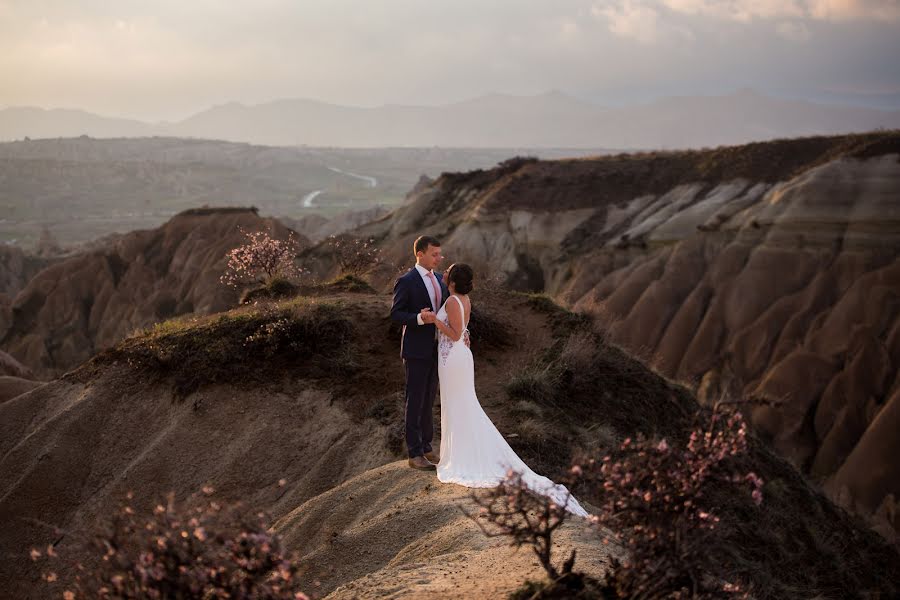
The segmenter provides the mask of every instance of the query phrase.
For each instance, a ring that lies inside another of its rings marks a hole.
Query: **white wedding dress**
[[[566,509],[577,516],[589,516],[576,499],[569,494],[566,487],[534,472],[519,458],[496,428],[479,403],[475,392],[473,355],[467,344],[469,334],[467,325],[462,337],[455,342],[440,332],[438,366],[440,391],[441,419],[440,459],[437,468],[438,479],[445,483],[454,483],[473,488],[496,487],[506,476],[509,469],[520,472],[523,481],[532,491],[550,497],[561,506],[567,499]],[[450,326],[446,308],[448,302],[458,302],[462,309],[464,303],[453,294],[437,313],[437,319]]]

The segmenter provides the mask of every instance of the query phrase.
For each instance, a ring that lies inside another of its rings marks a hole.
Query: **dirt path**
[[[397,598],[496,597],[514,590],[527,579],[541,579],[545,574],[529,548],[512,549],[505,538],[488,538],[460,509],[474,510],[468,498],[469,489],[457,485],[440,483],[433,473],[411,470],[401,460],[365,472],[299,506],[275,524],[288,546],[301,552],[316,568],[306,576],[310,590],[317,579],[321,583],[319,590],[330,599],[373,597]],[[560,564],[573,548],[577,549],[576,568],[600,577],[606,563],[606,553],[599,537],[587,528],[585,521],[573,517],[558,533],[555,558]]]

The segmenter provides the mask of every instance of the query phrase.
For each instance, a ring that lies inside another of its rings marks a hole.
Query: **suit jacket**
[[[414,267],[398,279],[395,284],[391,316],[392,320],[403,325],[403,332],[401,344],[401,357],[405,359],[428,359],[436,356],[435,342],[436,326],[432,324],[419,325],[417,319],[422,308],[432,308],[432,304],[428,290],[418,270]],[[442,274],[434,273],[441,290],[441,306],[449,297],[449,292],[443,281]]]

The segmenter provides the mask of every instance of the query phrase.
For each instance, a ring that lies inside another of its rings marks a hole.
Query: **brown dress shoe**
[[[439,464],[440,458],[434,451],[425,452],[424,456],[429,462],[435,465]]]
[[[421,470],[434,470],[436,469],[435,465],[431,464],[424,456],[416,456],[409,459],[408,463],[410,467]]]

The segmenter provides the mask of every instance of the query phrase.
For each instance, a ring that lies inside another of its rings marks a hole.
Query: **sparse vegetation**
[[[653,374],[618,348],[607,343],[602,331],[598,331],[588,315],[567,311],[544,294],[528,294],[515,292],[510,295],[530,309],[548,316],[548,328],[553,338],[553,342],[513,369],[505,385],[506,394],[512,402],[512,412],[518,416],[513,427],[517,436],[509,442],[529,465],[550,477],[563,474],[578,451],[598,452],[608,447],[618,432],[642,432],[647,435],[677,435],[687,426],[693,400],[687,390]],[[543,415],[537,428],[530,427],[535,411]]]
[[[573,570],[575,561],[574,549],[560,569],[551,562],[552,536],[569,514],[546,496],[536,495],[523,484],[520,474],[513,472],[497,487],[485,493],[473,493],[471,497],[480,510],[477,516],[469,515],[488,536],[506,536],[514,546],[531,546],[548,576],[548,582],[528,582],[510,598],[701,598],[748,597],[742,585],[728,580],[730,565],[722,561],[717,534],[720,519],[708,493],[709,488],[748,485],[755,504],[762,503],[762,481],[755,473],[743,471],[733,460],[747,451],[747,430],[739,413],[731,412],[726,417],[716,410],[706,412],[706,421],[694,427],[684,448],[670,446],[667,441],[648,438],[625,439],[616,451],[599,461],[593,459],[572,466],[566,482],[571,486],[578,480],[587,483],[587,490],[601,509],[589,519],[607,543],[613,539],[627,558],[623,562],[614,556],[603,584]],[[478,516],[488,521],[488,528],[479,523]]]
[[[249,304],[260,300],[284,298],[295,296],[300,288],[282,275],[276,275],[267,281],[263,286],[259,287],[246,289],[242,294],[239,300],[239,304]]]
[[[216,382],[229,382],[239,385],[265,381],[269,375],[288,369],[312,378],[327,377],[337,363],[346,371],[353,362],[342,363],[352,339],[353,325],[343,313],[341,304],[305,298],[297,298],[280,304],[247,308],[203,318],[185,318],[164,322],[141,331],[140,335],[125,339],[114,347],[96,355],[90,362],[100,364],[121,360],[152,374],[158,379],[170,379],[173,383],[173,396],[183,398],[205,385]]]
[[[322,283],[318,285],[319,291],[334,293],[348,292],[349,293],[376,293],[376,290],[364,279],[358,275],[350,273],[346,273],[335,278],[335,279]]]
[[[535,495],[522,480],[520,472],[510,471],[505,479],[497,487],[481,493],[473,492],[469,498],[479,508],[476,513],[463,512],[489,537],[507,537],[515,548],[530,547],[549,579],[549,583],[528,581],[524,588],[510,595],[511,599],[546,598],[600,598],[594,592],[599,590],[595,581],[581,573],[572,571],[577,556],[574,549],[558,568],[552,559],[553,535],[566,520],[567,514],[566,509],[543,496]],[[553,589],[556,595],[545,595],[544,590]],[[488,525],[481,523],[483,518]]]
[[[512,343],[512,337],[510,333],[510,325],[502,321],[490,308],[480,305],[473,305],[469,321],[470,339],[475,348],[489,346],[495,348],[503,348]]]
[[[687,597],[708,598],[746,596],[744,585],[734,581],[734,566],[725,561],[719,547],[724,541],[719,537],[720,514],[710,490],[746,487],[756,505],[763,501],[762,479],[753,472],[740,469],[735,459],[747,453],[747,429],[739,412],[720,410],[720,406],[701,414],[684,446],[670,445],[665,438],[660,440],[639,436],[635,441],[627,437],[615,451],[599,460],[594,459],[572,466],[573,474],[584,479],[591,499],[596,501],[601,510],[591,520],[601,528],[601,535],[609,535],[628,555],[623,562],[614,557],[605,584],[618,597]]]
[[[554,336],[562,338],[575,332],[592,330],[592,317],[585,313],[569,311],[558,304],[548,295],[543,293],[512,292],[526,300],[526,304],[534,310],[549,315],[550,323]]]
[[[142,598],[232,598],[282,600],[307,600],[308,596],[299,589],[298,576],[303,570],[297,554],[286,555],[266,513],[251,511],[239,503],[225,505],[212,498],[213,488],[205,485],[201,493],[196,493],[184,504],[176,505],[172,492],[148,514],[142,514],[132,506],[133,493],[128,491],[125,501],[108,522],[99,523],[97,530],[79,538],[82,546],[79,560],[67,566],[72,580],[63,581],[58,574],[63,558],[52,543],[43,551],[33,548],[30,553],[31,559],[46,561],[43,579],[54,588],[60,588],[63,600],[120,600]]]
[[[520,176],[513,179],[486,199],[483,208],[505,211],[538,207],[546,208],[548,186],[553,187],[553,209],[560,211],[596,206],[598,198],[603,198],[604,204],[613,205],[647,194],[660,195],[682,184],[705,182],[711,187],[725,181],[744,179],[750,182],[769,182],[783,181],[840,157],[861,158],[900,152],[900,136],[896,130],[890,131],[828,136],[814,136],[771,140],[709,149],[639,152],[552,161],[540,161]],[[499,179],[505,172],[496,170],[470,176],[472,183],[461,174],[454,174],[453,186],[486,188]]]
[[[380,249],[376,246],[374,239],[361,239],[348,234],[330,236],[326,242],[327,247],[333,256],[333,260],[338,266],[342,276],[349,276],[358,277],[372,270],[383,262]]]
[[[535,156],[524,156],[518,155],[502,161],[498,163],[496,168],[499,174],[504,175],[510,173],[514,173],[524,166],[530,164],[537,163],[539,159]]]
[[[559,569],[552,563],[552,534],[564,523],[566,516],[566,510],[545,497],[535,495],[524,482],[520,473],[511,470],[498,486],[483,494],[473,493],[469,497],[479,508],[477,515],[465,512],[488,537],[509,536],[512,545],[518,547],[527,546],[531,548],[549,577],[554,580],[570,572],[576,556],[574,550]],[[485,527],[477,517],[485,518],[489,525]]]

